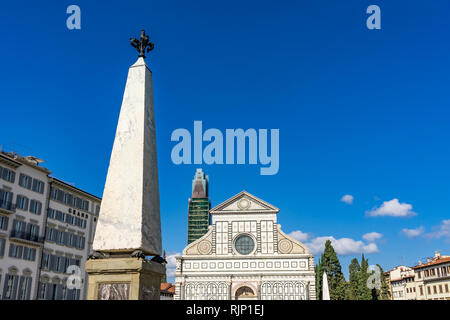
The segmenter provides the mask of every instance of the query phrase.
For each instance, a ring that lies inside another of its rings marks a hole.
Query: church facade
[[[315,300],[315,280],[313,255],[309,253],[306,246],[282,232],[277,221],[278,208],[246,192],[243,191],[228,200],[210,210],[212,221],[207,233],[187,246],[183,251],[182,256],[176,257],[176,279],[175,300],[232,300],[237,299],[248,300],[252,299],[261,300]]]

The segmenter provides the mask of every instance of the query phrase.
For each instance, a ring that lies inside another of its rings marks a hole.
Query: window
[[[0,257],[3,257],[4,255],[5,247],[6,243],[6,239],[4,238],[0,238]]]
[[[50,268],[50,254],[46,253],[44,253],[42,259],[41,264],[41,268],[45,270],[49,270]]]
[[[20,238],[26,232],[26,228],[27,226],[26,222],[17,220],[18,219],[14,219],[13,222],[13,231],[12,236],[14,237],[18,237]]]
[[[78,236],[77,247],[79,249],[84,249],[85,245],[85,238],[82,236]]]
[[[57,243],[62,245],[63,243],[64,245],[64,232],[57,230],[56,229],[57,233],[56,243],[57,241]]]
[[[33,179],[32,190],[39,193],[43,194],[44,192],[44,182],[41,181],[37,179]]]
[[[48,217],[52,219],[55,219],[55,210],[50,208],[48,210]]]
[[[2,189],[0,189],[0,208],[3,208],[8,210],[12,210],[13,208],[12,203],[13,193]]]
[[[67,290],[67,288],[64,284],[62,287],[62,293],[61,295],[63,300],[66,300]]]
[[[443,290],[442,285],[439,285],[439,293],[443,293]]]
[[[58,199],[57,198],[57,189],[56,189],[53,187],[51,187],[50,190],[50,198],[54,200]]]
[[[62,190],[58,190],[57,188],[56,195],[56,200],[61,201],[59,202],[64,202],[64,194],[65,194]]]
[[[21,195],[17,195],[16,202],[16,208],[26,211],[28,210],[28,198],[26,197]]]
[[[21,276],[20,278],[20,282],[19,286],[17,299],[20,300],[29,300],[30,298],[31,288],[32,278],[28,276]]]
[[[423,286],[421,285],[419,286],[420,294],[421,295],[423,295]]]
[[[22,257],[23,248],[22,246],[18,246],[11,243],[10,242],[9,257],[21,259]]]
[[[445,284],[445,292],[448,293],[449,291],[449,289],[448,284]]]
[[[38,299],[45,299],[46,297],[47,287],[47,283],[39,282],[39,288],[38,295]]]
[[[75,234],[70,233],[69,236],[69,246],[74,247],[76,247],[77,237]]]
[[[6,231],[8,228],[8,224],[9,218],[4,216],[0,216],[0,230],[2,230]]]
[[[82,219],[78,217],[75,217],[75,225],[81,228],[85,228],[85,221]]]
[[[72,215],[66,214],[65,217],[66,215],[65,220],[65,222],[73,225],[74,223],[74,217]]]
[[[44,240],[52,242],[55,240],[52,239],[54,231],[54,229],[47,226],[46,235],[46,239]]]
[[[13,183],[15,182],[15,172],[7,168],[6,168],[0,166],[0,178],[1,178],[6,181]]]
[[[10,300],[16,300],[18,282],[19,280],[19,276],[17,275],[13,275],[7,274],[5,278],[5,285],[3,293],[3,299]]]
[[[436,294],[437,294],[437,288],[435,284],[433,287],[433,293]]]
[[[67,270],[70,265],[70,261],[72,260],[68,257],[65,258],[65,263],[63,271],[65,273],[67,273]]]
[[[85,200],[83,200],[82,209],[86,211],[89,211],[89,201]]]
[[[64,273],[65,270],[64,269],[66,262],[66,258],[61,256],[55,256],[55,265],[53,271],[61,273]]]
[[[246,235],[240,235],[235,241],[235,248],[236,250],[239,254],[246,255],[250,254],[253,250],[255,246],[253,239],[250,236]]]
[[[32,178],[29,176],[22,173],[21,173],[19,177],[19,185],[27,189],[30,189],[31,191],[32,185]]]
[[[77,197],[75,197],[74,200],[74,204],[76,208],[81,209],[82,209],[82,199],[81,199]]]
[[[61,263],[61,257],[56,255],[54,256],[52,256],[53,260],[52,271],[57,272],[58,272],[60,263]]]
[[[56,220],[63,222],[65,221],[65,214],[63,212],[56,210],[56,212],[55,216]]]
[[[39,229],[40,229],[38,225],[31,223],[30,222],[27,226],[30,237],[30,240],[38,240],[39,238]]]
[[[25,260],[31,261],[35,261],[36,254],[36,250],[37,249],[33,248],[24,247],[23,258]]]
[[[30,210],[28,210],[32,213],[39,215],[41,214],[42,206],[41,202],[40,202],[36,200],[31,200],[30,203]]]
[[[430,296],[431,292],[431,288],[429,285],[427,288],[427,292]]]
[[[65,194],[64,199],[65,197],[64,202],[68,205],[73,206],[73,195],[66,193]]]

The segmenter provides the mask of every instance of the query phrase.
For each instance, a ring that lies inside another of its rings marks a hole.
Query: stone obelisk
[[[159,192],[157,161],[152,74],[145,61],[145,52],[151,51],[154,47],[143,30],[140,39],[131,39],[131,43],[139,52],[138,60],[129,68],[127,81],[125,89],[107,175],[93,246],[94,253],[85,265],[89,276],[88,300],[126,300],[159,299],[160,281],[165,272],[165,267],[162,263],[161,232]],[[148,260],[147,256],[156,256],[156,259]]]
[[[328,282],[327,275],[325,271],[323,274],[323,287],[322,300],[330,300],[330,296]]]

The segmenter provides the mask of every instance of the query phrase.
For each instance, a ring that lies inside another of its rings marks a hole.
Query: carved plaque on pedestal
[[[98,285],[98,300],[129,300],[130,283],[102,283]]]
[[[153,287],[144,286],[142,289],[142,295],[141,300],[159,300],[159,294],[160,294],[159,290],[155,290],[157,289]]]

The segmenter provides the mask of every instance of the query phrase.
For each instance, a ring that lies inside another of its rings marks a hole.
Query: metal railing
[[[0,209],[9,210],[7,211],[15,212],[16,206],[16,205],[9,201],[1,200],[0,198]]]
[[[34,242],[39,243],[43,243],[44,241],[44,237],[40,237],[37,235],[32,233],[21,231],[16,230],[12,230],[10,236],[12,238],[16,238],[20,239]]]

